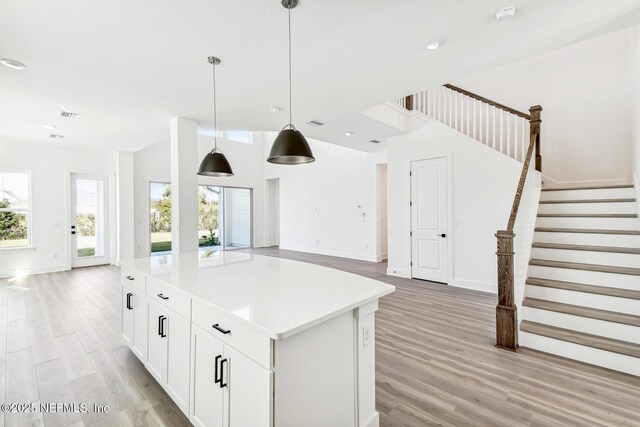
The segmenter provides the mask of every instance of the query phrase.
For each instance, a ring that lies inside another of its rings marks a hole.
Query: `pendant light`
[[[296,129],[292,122],[292,109],[291,58],[291,10],[297,6],[297,0],[282,0],[282,4],[288,11],[288,32],[289,54],[289,108],[290,118],[289,122],[279,133],[274,142],[267,160],[268,162],[278,164],[293,165],[314,162],[314,158],[309,145],[302,133]]]
[[[234,174],[228,161],[222,152],[217,148],[217,122],[216,99],[216,84],[215,71],[216,65],[220,65],[221,61],[218,57],[208,56],[208,62],[213,66],[213,107],[214,129],[214,149],[204,157],[201,163],[197,174],[202,176],[223,177],[233,176]]]

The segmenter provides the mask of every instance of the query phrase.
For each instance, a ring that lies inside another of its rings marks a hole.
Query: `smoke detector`
[[[430,50],[435,50],[442,46],[443,42],[444,41],[440,38],[433,38],[428,40],[423,43],[423,49]]]
[[[507,21],[511,19],[515,16],[516,8],[514,7],[506,7],[501,9],[496,12],[496,17],[497,21],[502,23]]]
[[[58,134],[50,134],[50,136],[49,137],[53,139],[60,139],[64,138],[64,135]]]

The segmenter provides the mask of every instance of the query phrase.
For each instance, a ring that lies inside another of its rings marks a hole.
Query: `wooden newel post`
[[[540,149],[540,132],[541,114],[542,108],[540,105],[536,105],[529,108],[530,116],[530,135],[536,135],[535,152],[535,169],[540,172],[542,168],[542,161]]]
[[[504,230],[499,230],[496,235],[497,239],[498,279],[498,304],[496,308],[496,346],[515,351],[518,346],[518,335],[517,308],[514,303],[514,259],[513,240],[515,235],[512,231]]]
[[[405,108],[410,111],[413,110],[413,95],[409,95],[405,97]]]

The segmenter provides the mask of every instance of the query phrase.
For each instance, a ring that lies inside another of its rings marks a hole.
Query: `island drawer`
[[[199,302],[194,299],[192,322],[215,337],[228,344],[241,353],[250,358],[267,369],[271,369],[272,362],[271,357],[272,353],[271,348],[271,337],[261,333],[253,328],[243,320],[216,308]]]
[[[122,281],[144,291],[146,278],[142,273],[134,269],[127,266],[122,265],[120,275]]]
[[[151,298],[187,319],[191,319],[191,298],[169,286],[164,284],[153,277],[149,277],[147,281],[147,286],[146,293]]]

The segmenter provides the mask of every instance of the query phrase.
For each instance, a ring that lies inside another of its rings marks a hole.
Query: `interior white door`
[[[110,264],[109,247],[109,234],[108,181],[106,177],[75,174],[71,174],[71,206],[70,210],[71,214],[70,222],[71,228],[71,253],[72,267],[81,267],[106,264]]]
[[[447,283],[447,266],[448,262],[447,235],[447,158],[437,158],[411,162],[411,244],[412,248],[411,265],[411,276],[415,278],[439,282]]]
[[[223,342],[193,324],[192,333],[192,373],[193,383],[190,421],[197,427],[221,427],[223,423],[223,391],[220,368],[224,347]]]

